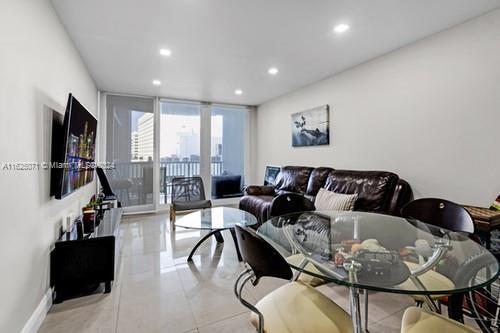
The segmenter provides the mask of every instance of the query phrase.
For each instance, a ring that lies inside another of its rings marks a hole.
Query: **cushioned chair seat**
[[[454,283],[447,277],[437,272],[431,270],[419,276],[419,279],[427,290],[431,291],[448,290],[453,290],[455,287]],[[414,290],[417,288],[414,283],[414,282],[409,279],[403,283],[399,286],[401,289]],[[406,262],[405,263],[411,271],[415,269],[420,266],[414,263]],[[422,295],[414,295],[413,298],[417,301],[424,301],[425,297]],[[437,299],[447,295],[431,295],[431,299]]]
[[[350,316],[340,307],[314,288],[300,282],[292,282],[281,287],[271,293],[258,302],[256,306],[264,317],[264,330],[268,333],[352,333],[352,322]],[[258,327],[258,316],[252,313],[251,319],[254,326]]]
[[[207,208],[211,208],[211,201],[209,200],[201,200],[197,201],[191,201],[179,202],[175,202],[172,204],[175,210],[177,211],[194,210]]]
[[[401,328],[401,333],[477,333],[478,331],[443,316],[427,312],[417,308],[411,307],[406,310],[403,316]]]
[[[314,287],[327,283],[327,281],[309,274],[305,273],[301,273],[298,280],[311,286]],[[295,266],[299,266],[304,258],[303,254],[296,254],[285,258],[287,262]],[[321,275],[317,268],[311,263],[307,263],[304,269],[309,272]]]

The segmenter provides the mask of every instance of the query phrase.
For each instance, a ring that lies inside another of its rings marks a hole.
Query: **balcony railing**
[[[137,205],[152,203],[153,187],[153,162],[119,162],[115,164],[115,169],[108,172],[111,181],[115,191],[124,206]],[[188,177],[200,175],[200,162],[192,161],[172,161],[166,162],[162,161],[160,164],[160,195],[163,199],[159,202],[165,203],[171,192],[170,182],[175,177]],[[211,162],[211,174],[215,176],[223,174],[223,161],[216,162]]]
[[[166,177],[189,177],[201,174],[200,173],[200,162],[192,161],[175,161],[163,162],[160,162],[160,174]],[[115,179],[140,179],[144,177],[145,170],[153,168],[153,162],[127,162],[123,163],[115,163],[116,170],[113,173]],[[216,162],[211,162],[211,175],[221,175],[223,172],[223,161],[218,161]]]

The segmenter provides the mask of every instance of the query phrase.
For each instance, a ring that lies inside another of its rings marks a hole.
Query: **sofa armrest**
[[[398,179],[395,189],[390,202],[389,211],[389,215],[401,216],[401,208],[414,199],[412,189],[408,182],[402,179]]]
[[[250,185],[245,188],[245,193],[248,195],[263,195],[274,196],[276,195],[275,188],[272,186],[264,186],[254,185]]]

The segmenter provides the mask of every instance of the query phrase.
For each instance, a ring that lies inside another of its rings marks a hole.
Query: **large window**
[[[242,189],[244,182],[244,178],[245,162],[244,158],[245,146],[245,139],[246,109],[237,107],[230,107],[213,105],[211,108],[211,169],[212,180],[211,185],[212,198],[216,199],[233,197],[242,195]]]

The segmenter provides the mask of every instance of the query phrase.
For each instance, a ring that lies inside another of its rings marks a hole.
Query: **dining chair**
[[[435,198],[421,198],[410,202],[401,209],[401,216],[408,219],[415,219],[428,224],[441,227],[448,230],[456,232],[463,232],[469,234],[474,234],[474,225],[473,220],[469,212],[461,206],[448,200]],[[431,270],[418,277],[425,287],[432,290],[448,290],[453,289],[454,283],[447,277],[437,272]],[[422,295],[413,295],[416,304],[419,308],[425,303],[426,297]],[[368,293],[366,290],[364,299],[365,303],[365,324],[366,330],[368,323]],[[446,295],[430,295],[430,300],[438,302],[437,308],[439,311],[439,304]],[[401,285],[402,289],[406,283],[411,288],[413,283],[410,279]],[[411,263],[407,263],[410,269],[414,269],[419,265]]]
[[[435,198],[422,198],[410,202],[403,207],[401,211],[402,217],[416,219],[422,222],[441,227],[448,230],[470,234],[474,234],[474,222],[472,217],[468,211],[462,206],[447,200]]]
[[[470,235],[474,234],[474,222],[472,217],[468,211],[462,206],[448,200],[436,198],[422,198],[413,201],[407,204],[401,209],[401,216],[410,219],[414,219],[455,232],[461,232]],[[434,290],[439,289],[446,290],[453,286],[453,282],[445,276],[437,272],[431,270],[421,276],[421,281],[424,286]],[[446,295],[433,295],[429,297],[439,304],[445,300]],[[417,295],[412,296],[416,302],[417,306],[422,306],[425,300],[423,296]]]
[[[173,226],[176,219],[176,213],[180,211],[185,211],[209,208],[212,208],[211,200],[206,200],[202,177],[176,177],[172,179],[172,183],[170,211],[170,220]]]
[[[282,194],[274,198],[269,215],[270,217],[281,216],[287,214],[296,213],[306,211],[311,211],[315,210],[314,203],[303,195],[295,193],[285,193],[287,194]],[[302,254],[294,254],[284,259],[289,263],[296,267],[300,267],[306,271],[316,273],[319,275],[320,273],[314,265],[306,260]],[[316,287],[326,283],[326,281],[322,279],[309,274],[302,274],[300,270],[294,270],[294,279],[308,284],[314,287]]]
[[[402,208],[401,215],[404,217],[417,219],[423,222],[444,228],[452,231],[466,233],[469,237],[475,241],[480,242],[474,233],[475,228],[473,219],[469,212],[462,206],[447,200],[432,198],[423,198],[411,202]],[[497,321],[499,310],[499,290],[493,291],[490,285],[486,287],[466,294],[455,294],[447,298],[442,295],[431,296],[432,300],[436,300],[440,303],[448,303],[448,315],[453,318],[462,322],[464,313],[475,320],[484,332],[491,332],[491,328],[498,325]],[[430,271],[421,276],[424,286],[432,285],[434,289],[440,288],[445,289],[446,284],[453,283],[445,277],[437,272]],[[476,274],[467,264],[465,272],[459,269],[456,273],[457,278],[467,281],[470,279],[470,274]],[[423,280],[429,273],[440,278],[439,284],[429,284]],[[420,296],[413,296],[420,306],[423,302],[423,298]],[[471,255],[472,260],[482,260],[480,255]]]
[[[255,286],[259,283],[262,277],[270,277],[291,280],[293,276],[292,271],[285,259],[269,244],[265,241],[251,228],[236,225],[235,229],[241,254],[247,267],[236,280],[234,287],[234,292],[240,303],[251,311],[251,321],[259,333],[305,333],[309,332],[322,333],[349,333],[353,331],[351,317],[339,306],[330,299],[309,285],[299,282],[290,282],[266,295],[255,306],[241,296],[245,286],[249,281]]]
[[[448,230],[456,232],[462,232],[471,235],[474,233],[474,224],[473,219],[469,212],[463,207],[453,202],[447,200],[435,198],[422,198],[413,201],[407,204],[402,208],[401,213],[402,217],[412,219],[416,219],[422,222],[441,227]],[[423,284],[434,289],[449,289],[450,285],[453,286],[453,282],[445,276],[433,271],[429,271],[427,275],[422,275]],[[423,304],[424,300],[423,296],[413,296],[419,306]],[[430,297],[434,300],[439,300],[443,298],[443,295],[434,295]]]
[[[271,207],[269,215],[272,217],[281,216],[286,214],[297,213],[305,211],[311,211],[315,210],[314,203],[303,195],[295,193],[287,193],[285,194],[281,194],[274,198]]]
[[[494,282],[480,288],[476,288],[465,293],[451,295],[448,299],[448,316],[458,322],[464,322],[464,314],[469,318],[474,320],[483,333],[499,332],[500,320],[500,279]],[[457,285],[469,285],[473,280],[473,284],[483,283],[496,273],[491,270],[486,270],[480,269],[486,267],[495,267],[498,263],[497,259],[488,254],[490,252],[480,251],[482,252],[468,253],[469,257],[463,264],[459,266],[455,274]]]
[[[411,307],[405,310],[402,320],[401,329],[401,333],[444,333],[448,332],[452,333],[478,333],[478,331],[470,327],[464,325],[458,322],[438,314],[428,312],[416,307]]]

